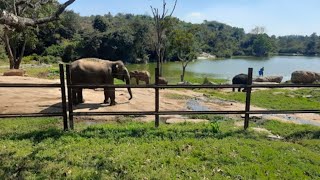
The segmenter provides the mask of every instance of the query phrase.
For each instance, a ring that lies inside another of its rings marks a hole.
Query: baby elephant
[[[159,85],[167,85],[168,83],[168,81],[163,77],[159,77]]]
[[[130,77],[133,78],[137,79],[136,80],[137,85],[139,85],[139,81],[143,81],[147,84],[150,84],[150,73],[147,71],[140,71],[134,70],[136,71],[131,71],[130,73]]]
[[[232,84],[239,84],[246,85],[248,80],[248,75],[246,74],[239,74],[235,76],[234,76],[232,80]],[[246,88],[244,88],[242,92],[246,92]],[[238,88],[238,92],[240,92],[241,88]],[[233,93],[235,90],[235,88],[233,88]]]

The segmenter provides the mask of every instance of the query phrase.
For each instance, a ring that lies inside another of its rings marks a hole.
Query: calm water
[[[247,73],[249,67],[252,67],[254,71],[254,76],[258,76],[258,71],[262,66],[265,69],[264,74],[265,76],[276,75],[282,76],[284,77],[283,81],[290,80],[292,71],[301,70],[306,70],[311,71],[320,72],[320,57],[291,56],[273,56],[275,57],[263,58],[237,58],[218,60],[198,60],[188,65],[187,71],[195,75],[205,75],[217,78],[227,79],[230,80],[235,75],[241,73]],[[165,66],[165,72],[164,70],[165,77],[172,76],[174,71],[175,72],[181,71],[181,63],[178,62],[174,63],[166,63]],[[155,64],[150,64],[146,65],[132,65],[129,69],[142,69],[149,70],[152,74]]]

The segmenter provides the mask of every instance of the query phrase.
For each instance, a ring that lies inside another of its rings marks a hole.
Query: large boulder
[[[281,83],[281,82],[283,78],[283,76],[268,76],[264,77],[259,77],[254,79],[253,81],[256,82],[272,82]]]
[[[24,76],[26,71],[21,69],[11,69],[3,73],[3,76]]]
[[[320,81],[320,73],[313,72],[309,71],[294,71],[291,76],[291,82],[293,83],[297,83],[306,84],[313,83],[317,81]]]

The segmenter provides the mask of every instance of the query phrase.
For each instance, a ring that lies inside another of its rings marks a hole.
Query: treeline
[[[24,61],[33,60],[41,60],[45,62],[70,61],[84,57],[94,57],[113,60],[120,59],[130,63],[134,63],[154,61],[156,58],[154,47],[155,35],[154,22],[152,17],[144,15],[120,14],[114,15],[108,14],[101,16],[82,17],[72,11],[68,11],[63,14],[60,21],[54,22],[28,30],[28,42],[27,42]],[[205,21],[201,24],[194,24],[183,22],[176,18],[171,18],[166,20],[166,30],[164,35],[166,38],[166,46],[165,59],[168,61],[178,60],[176,47],[172,46],[172,39],[174,39],[178,30],[182,30],[191,34],[198,53],[204,52],[212,54],[218,57],[245,56],[267,56],[271,54],[297,54],[314,56],[320,53],[320,37],[315,34],[308,36],[269,36],[263,32],[253,30],[252,33],[247,33],[241,28],[234,27],[221,23],[213,21]],[[18,37],[16,41],[20,41]]]

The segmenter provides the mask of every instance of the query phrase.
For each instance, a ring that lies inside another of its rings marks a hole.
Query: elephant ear
[[[113,66],[112,64],[112,74],[115,75],[118,73],[119,73],[119,65],[118,64],[114,64]]]

